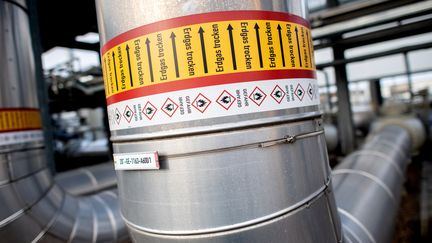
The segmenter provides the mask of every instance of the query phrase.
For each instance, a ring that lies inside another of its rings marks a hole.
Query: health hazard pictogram
[[[304,97],[305,92],[303,88],[300,84],[298,84],[294,92],[297,97],[298,97],[301,102]]]
[[[249,97],[253,102],[259,106],[261,106],[261,105],[267,96],[259,87],[255,87],[255,88],[252,92]]]
[[[236,100],[236,98],[228,92],[229,91],[224,90],[217,99],[217,101],[216,102],[224,108],[224,109],[229,110],[230,108]]]
[[[149,120],[153,120],[152,119],[156,113],[157,112],[157,108],[151,103],[148,101],[144,107],[142,111],[142,112]]]
[[[276,102],[280,104],[284,98],[286,94],[279,85],[276,85],[272,92],[271,91],[271,95],[270,95]]]
[[[177,110],[179,106],[173,101],[169,98],[167,98],[167,99],[163,105],[161,109],[162,109],[162,111],[170,117],[172,117],[175,113]]]
[[[311,100],[313,100],[314,94],[314,90],[312,84],[309,84],[308,88],[307,89],[308,96],[309,96]]]
[[[115,120],[117,124],[120,124],[121,118],[121,114],[119,110],[117,108],[115,111]]]
[[[204,113],[211,103],[211,101],[206,97],[202,94],[200,93],[195,99],[192,104],[196,109],[202,113]]]
[[[130,123],[134,115],[134,113],[132,109],[128,106],[127,105],[124,111],[123,115],[128,123]]]

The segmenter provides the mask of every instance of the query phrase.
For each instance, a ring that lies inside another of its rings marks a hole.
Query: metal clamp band
[[[324,134],[324,129],[316,131],[294,135],[287,135],[283,138],[271,140],[255,143],[240,145],[222,148],[207,150],[188,153],[177,154],[169,155],[162,155],[159,157],[166,158],[174,158],[186,156],[197,155],[203,154],[220,152],[236,150],[241,149],[262,148],[266,148],[277,145],[282,144],[294,144],[297,140],[307,138]]]

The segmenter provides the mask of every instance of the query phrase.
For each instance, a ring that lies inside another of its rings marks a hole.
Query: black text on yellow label
[[[267,20],[235,20],[204,23],[173,28],[140,36],[121,43],[107,50],[102,57],[102,63],[107,97],[126,91],[151,85],[212,75],[269,70],[315,70],[313,59],[313,46],[310,29],[300,24],[285,21]]]

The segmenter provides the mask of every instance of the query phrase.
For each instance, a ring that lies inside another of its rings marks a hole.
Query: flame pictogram
[[[205,100],[201,99],[197,101],[197,106],[200,107],[204,107],[207,103]]]
[[[263,96],[261,93],[255,93],[254,95],[254,99],[257,101],[261,100]]]
[[[155,110],[150,107],[147,107],[146,110],[146,114],[151,115],[153,112]]]
[[[174,105],[170,103],[166,105],[165,108],[167,111],[173,111],[174,109]]]
[[[230,96],[224,96],[221,100],[222,102],[226,104],[230,104],[231,103],[231,99]]]

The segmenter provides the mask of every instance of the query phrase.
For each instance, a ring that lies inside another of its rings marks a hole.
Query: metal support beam
[[[53,138],[51,122],[51,117],[48,105],[41,105],[44,104],[48,104],[48,99],[47,88],[43,72],[42,59],[41,60],[42,50],[39,28],[38,24],[37,7],[37,0],[27,0],[28,9],[29,15],[29,20],[31,35],[33,46],[34,59],[37,88],[38,97],[42,119],[45,141],[45,148],[47,160],[47,164],[51,171],[51,173],[55,174],[54,152],[53,147]]]
[[[353,19],[344,21],[314,29],[312,32],[314,39],[318,39],[335,36],[336,37],[344,33],[382,24],[388,23],[431,13],[432,11],[432,1],[420,1],[420,2],[388,10],[384,12],[379,12]]]
[[[339,1],[337,0],[327,0],[326,3],[327,8],[330,8],[335,7],[339,5]]]
[[[346,69],[346,65],[344,64],[334,65],[335,71],[336,80],[338,103],[338,111],[337,115],[338,127],[338,132],[340,137],[341,145],[341,151],[343,154],[347,154],[351,152],[355,149],[355,145],[354,128],[352,115],[352,111],[350,99],[350,94],[348,86],[348,81]],[[342,60],[345,58],[344,54],[344,50],[337,48],[333,48],[333,52],[335,60]]]
[[[379,112],[379,110],[381,106],[383,103],[383,99],[381,90],[380,79],[374,79],[369,81],[370,90],[371,98],[371,104],[373,109],[375,113]]]
[[[317,65],[317,69],[322,69],[326,67],[334,66],[338,65],[342,65],[350,63],[363,61],[371,59],[380,57],[393,55],[408,52],[417,50],[424,49],[432,48],[432,42],[427,42],[429,43],[424,43],[420,44],[405,46],[400,48],[379,52],[374,53],[347,59],[343,58],[339,58],[335,57],[333,62],[324,63],[320,64]],[[339,48],[341,47],[336,47]]]
[[[430,31],[430,26],[432,26],[432,18],[426,20],[410,23],[405,24],[382,30],[378,30],[374,32],[371,32],[339,40],[335,42],[328,39],[320,39],[320,43],[314,46],[314,50],[335,46],[343,46],[344,49],[348,49],[360,46],[368,45],[386,41],[425,33]]]
[[[343,4],[335,8],[331,8],[327,7],[326,11],[319,11],[310,14],[311,25],[314,27],[325,26],[331,24],[348,20],[361,17],[370,14],[384,11],[416,2],[416,0],[399,0],[395,1],[387,0],[370,0],[368,1],[354,1],[347,4]]]
[[[410,63],[408,57],[408,53],[406,52],[403,53],[404,59],[404,63],[406,71],[407,80],[409,95],[410,93],[410,98],[411,102],[413,100],[413,96],[412,81],[411,68]]]
[[[329,77],[328,73],[324,70],[321,71],[324,73],[325,78],[325,82],[327,94],[327,98],[329,110],[331,112],[333,109],[332,101],[331,98],[332,98],[330,90],[331,85],[330,85],[329,81]]]

